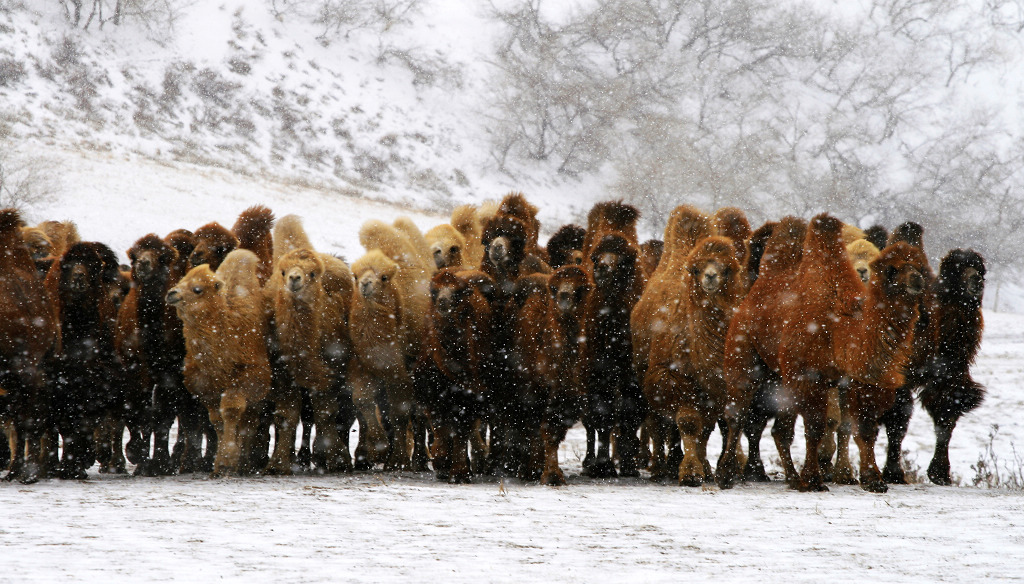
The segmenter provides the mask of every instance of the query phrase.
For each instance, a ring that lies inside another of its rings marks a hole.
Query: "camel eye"
[[[459,251],[459,248],[456,246],[452,246],[449,251],[452,255],[453,254]]]
[[[382,275],[381,278],[381,282],[387,282],[389,278],[388,277],[387,275]]]
[[[310,280],[313,280],[315,278],[315,274],[314,272],[310,272],[308,276]]]
[[[196,295],[200,295],[203,293],[203,289],[198,286],[196,286],[192,288],[192,292],[196,294]]]
[[[285,272],[283,269],[281,272],[282,277],[285,276]]]

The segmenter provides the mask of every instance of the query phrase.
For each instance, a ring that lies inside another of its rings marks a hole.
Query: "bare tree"
[[[3,139],[0,143],[0,208],[13,207],[24,210],[49,202],[61,191],[61,183],[53,171],[55,165],[52,160],[16,153],[8,139]]]

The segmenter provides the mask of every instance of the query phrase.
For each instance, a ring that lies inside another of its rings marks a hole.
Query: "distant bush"
[[[21,81],[27,74],[25,66],[22,62],[9,58],[2,58],[0,61],[0,86],[5,87],[9,87],[14,85]]]

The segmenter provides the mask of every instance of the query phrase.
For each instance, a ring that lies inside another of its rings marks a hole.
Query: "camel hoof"
[[[557,473],[551,472],[553,473],[545,473],[541,476],[540,483],[543,485],[555,487],[561,486],[565,486],[566,482],[564,476],[561,472]]]
[[[593,478],[598,478],[602,479],[607,478],[613,478],[617,476],[617,474],[614,463],[611,459],[607,459],[603,460],[596,460],[589,470],[585,472],[586,476]]]
[[[882,477],[885,482],[889,484],[893,484],[904,485],[908,484],[906,478],[905,472],[901,469],[893,469],[887,468],[883,470]]]
[[[819,479],[814,481],[806,481],[801,479],[796,482],[795,488],[800,492],[828,492],[829,490],[827,486]]]
[[[833,482],[838,485],[856,485],[858,482],[851,469],[841,469],[837,468],[834,474]]]
[[[752,482],[767,483],[771,481],[763,468],[747,469],[744,472],[743,479],[748,482]]]
[[[871,480],[861,482],[861,488],[867,492],[878,493],[885,493],[888,491],[888,487],[885,482],[879,479]]]
[[[448,479],[448,484],[472,484],[472,478],[470,474],[466,473],[465,474],[459,473],[461,474],[452,474]]]
[[[704,484],[704,479],[702,476],[694,475],[689,475],[685,476],[680,476],[678,482],[679,486],[694,487],[700,487]]]
[[[931,481],[933,483],[940,486],[950,486],[952,483],[951,479],[947,476],[942,476],[929,474],[929,478]]]

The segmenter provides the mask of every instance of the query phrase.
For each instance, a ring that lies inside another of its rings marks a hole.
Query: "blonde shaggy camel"
[[[266,345],[266,316],[263,296],[257,273],[260,259],[248,250],[235,250],[227,255],[215,274],[206,264],[193,268],[167,295],[166,302],[174,307],[182,321],[186,347],[184,372],[186,388],[199,398],[208,411],[218,436],[218,448],[214,466],[214,475],[244,474],[261,470],[251,466],[252,443],[258,429],[261,403],[267,398],[272,383]]]

